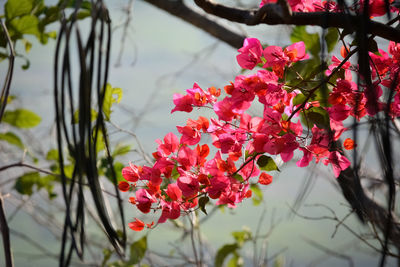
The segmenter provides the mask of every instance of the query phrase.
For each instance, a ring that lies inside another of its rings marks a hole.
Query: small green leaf
[[[253,193],[253,198],[252,198],[254,207],[255,206],[257,206],[262,202],[263,198],[263,194],[261,190],[257,184],[252,184],[250,187]]]
[[[242,267],[244,264],[243,258],[236,252],[234,252],[232,257],[227,264],[227,267]]]
[[[290,37],[292,42],[295,42],[304,41],[305,46],[308,52],[309,51],[314,57],[318,58],[319,57],[320,47],[320,39],[318,34],[317,33],[311,34],[306,31],[306,26],[297,26],[295,27],[294,27]]]
[[[29,195],[29,196],[33,194],[33,186],[38,183],[38,181],[40,178],[40,176],[38,172],[29,172],[31,173],[26,173],[22,176],[18,178],[14,186],[15,189],[21,194],[25,195]]]
[[[7,19],[10,20],[18,16],[26,15],[30,13],[31,12],[33,8],[34,2],[33,0],[8,0],[6,4],[5,5],[5,14]]]
[[[244,180],[242,176],[237,173],[232,177],[235,179],[239,181],[239,182],[243,182]]]
[[[328,129],[330,124],[329,116],[328,112],[324,109],[320,107],[312,107],[305,112],[305,116],[306,115],[308,120],[315,124],[318,128],[321,128]]]
[[[110,116],[112,111],[111,108],[113,103],[118,103],[121,101],[122,95],[122,89],[120,88],[111,88],[113,87],[109,84],[108,83],[105,89],[104,96],[103,108],[103,112],[105,116],[105,120],[108,121],[110,120]]]
[[[24,145],[21,140],[18,136],[11,132],[6,132],[8,133],[0,133],[0,140],[3,140],[22,149],[24,149]]]
[[[36,186],[36,190],[40,190],[42,188],[46,189],[49,195],[49,198],[52,198],[57,195],[53,193],[53,183],[55,179],[54,176],[47,176],[41,177],[39,173],[37,172],[28,172],[30,173],[25,173],[25,174],[18,178],[14,186],[14,187],[20,194],[27,195],[32,195],[33,193],[33,187]]]
[[[252,234],[250,230],[246,228],[242,231],[235,231],[231,233],[234,238],[235,239],[237,244],[241,247],[242,247],[244,243],[252,239]]]
[[[221,247],[217,252],[215,259],[214,266],[217,267],[222,267],[224,262],[228,255],[234,253],[239,247],[237,246],[239,245],[235,243],[233,244],[227,244]]]
[[[41,122],[41,118],[33,112],[25,109],[18,109],[14,111],[7,111],[5,112],[3,117],[3,121],[9,124],[19,128],[31,128],[36,126]]]
[[[89,10],[83,10],[79,12],[78,11],[76,18],[79,20],[81,20],[91,16],[91,11]]]
[[[368,42],[368,51],[372,52],[372,53],[380,55],[378,48],[377,42],[373,39],[369,39]]]
[[[22,35],[25,34],[31,34],[40,37],[40,32],[38,27],[39,21],[37,17],[33,15],[25,15],[25,16],[18,18],[13,19],[10,23],[11,26],[10,33],[13,36],[14,32]]]
[[[180,174],[177,169],[177,166],[175,166],[172,170],[171,174],[171,178],[175,180],[177,180],[180,176]]]
[[[58,150],[56,149],[52,149],[48,151],[46,156],[46,160],[57,161],[58,161],[59,157]]]
[[[293,106],[294,106],[298,105],[303,104],[307,97],[303,94],[300,94],[296,95],[293,99]]]
[[[271,157],[264,155],[263,155],[259,157],[257,161],[257,164],[261,170],[268,171],[273,171],[275,170],[280,171],[273,159]]]
[[[326,35],[325,34],[325,39],[327,46],[328,52],[332,52],[335,47],[337,43],[339,36],[338,30],[335,28],[329,28]]]
[[[113,252],[109,249],[103,249],[103,260],[101,266],[104,267],[105,267],[108,261],[111,257]]]
[[[130,255],[129,264],[138,264],[143,258],[146,252],[147,248],[147,236],[145,236],[140,239],[132,244],[130,247]]]
[[[130,152],[131,150],[131,146],[127,145],[117,145],[114,150],[112,154],[113,157],[120,156],[124,155]]]
[[[32,43],[25,39],[22,40],[22,41],[24,44],[26,53],[30,53],[28,52],[30,51],[32,47]]]
[[[120,162],[116,162],[114,164],[113,163],[115,175],[116,173],[117,182],[124,181],[126,181],[125,180],[122,175],[122,169],[126,166]],[[114,179],[112,173],[111,168],[109,168],[109,165],[107,159],[103,158],[105,159],[102,159],[102,165],[104,165],[105,171],[105,175],[109,180],[112,183],[114,183]]]
[[[205,207],[206,205],[209,201],[209,197],[205,196],[204,196],[200,198],[199,201],[199,206],[202,212],[206,214],[207,215],[208,215]]]

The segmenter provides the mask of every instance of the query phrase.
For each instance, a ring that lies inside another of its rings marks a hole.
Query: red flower
[[[130,188],[130,184],[124,181],[120,181],[118,185],[119,190],[123,192],[127,192]]]
[[[345,138],[344,145],[343,143],[345,149],[347,150],[351,150],[356,146],[353,140],[349,138],[347,138],[346,140]]]
[[[135,217],[135,221],[133,222],[128,223],[129,228],[130,228],[135,231],[141,231],[143,230],[145,225],[144,222],[136,218]]]
[[[261,174],[259,178],[259,181],[258,181],[260,184],[267,185],[271,183],[273,179],[274,178],[270,175],[264,172],[262,173]]]

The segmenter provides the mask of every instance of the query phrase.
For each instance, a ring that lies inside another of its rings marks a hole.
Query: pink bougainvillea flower
[[[177,152],[179,145],[179,140],[177,136],[171,132],[164,136],[164,143],[159,139],[156,140],[156,141],[159,145],[158,150],[164,154],[166,156],[171,155],[169,154]]]
[[[168,219],[172,219],[172,220],[176,219],[180,217],[180,208],[179,203],[175,202],[176,201],[168,202],[161,200],[162,213],[160,219],[159,217],[158,223],[163,223]]]
[[[196,163],[197,157],[196,158],[196,153],[186,145],[184,145],[179,149],[178,156],[176,159],[179,163],[183,169],[187,170],[191,169],[194,164]]]
[[[145,189],[140,189],[136,191],[136,200],[137,206],[140,211],[144,213],[149,213],[151,208],[152,203],[153,203],[157,202],[156,198],[152,195]]]
[[[167,195],[174,201],[181,200],[182,195],[182,191],[181,191],[176,183],[171,183],[173,184],[169,184],[166,191]]]
[[[215,199],[219,198],[221,194],[227,190],[229,183],[229,178],[225,176],[217,176],[210,179],[210,186],[206,189],[210,197],[210,198]]]
[[[194,106],[198,106],[200,107],[206,105],[209,101],[207,93],[196,83],[194,83],[193,88],[189,89],[186,90],[186,91],[192,98],[192,102]]]
[[[340,176],[341,171],[347,169],[351,164],[349,160],[339,152],[337,151],[333,151],[329,153],[329,158],[324,161],[324,164],[326,164],[330,163],[332,166],[334,174],[336,178]]]
[[[304,42],[301,41],[293,44],[287,47],[283,50],[278,46],[270,46],[265,48],[263,52],[266,62],[263,67],[265,68],[270,67],[278,76],[282,78],[285,66],[289,65],[293,62],[295,62],[309,58],[309,57],[305,52],[305,47]]]
[[[263,53],[266,60],[266,62],[263,67],[266,68],[271,66],[273,70],[279,77],[283,77],[283,70],[287,62],[289,62],[289,57],[283,52],[282,47],[276,46],[269,46],[264,49]]]
[[[122,175],[124,179],[130,182],[137,182],[140,176],[140,174],[142,171],[142,167],[131,164],[129,165],[131,166],[124,167],[122,170]]]
[[[300,150],[303,151],[304,154],[303,157],[295,164],[299,167],[304,167],[308,166],[311,161],[313,157],[312,153],[305,148],[302,148],[301,146]]]
[[[130,228],[135,231],[142,231],[144,229],[145,223],[142,221],[136,218],[135,217],[135,221],[133,222],[128,223],[129,228]]]
[[[177,130],[182,134],[180,141],[181,144],[190,145],[195,145],[200,141],[201,137],[201,133],[194,127],[192,127],[188,125],[184,126],[177,126]]]
[[[189,172],[186,172],[182,170],[179,170],[180,176],[177,181],[177,184],[182,193],[185,198],[190,198],[196,195],[199,190],[199,183],[197,179]]]
[[[337,104],[339,105],[334,105],[333,107],[327,108],[330,118],[336,121],[342,121],[346,119],[350,115],[351,107],[341,104]]]
[[[175,111],[179,111],[190,112],[193,110],[192,104],[193,106],[193,98],[189,95],[182,95],[177,93],[173,95],[173,101],[176,106],[175,108],[171,110],[171,113],[174,113]]]
[[[306,54],[305,43],[302,41],[299,42],[293,43],[293,44],[285,48],[283,52],[289,58],[290,62],[296,62],[302,60],[308,59],[310,55]]]
[[[259,5],[260,8],[266,4],[271,3],[275,3],[278,1],[276,0],[262,0],[260,4]]]
[[[240,115],[236,113],[235,114],[233,107],[234,102],[233,102],[231,98],[224,98],[223,100],[215,103],[213,108],[214,108],[215,113],[217,114],[219,119],[222,120],[227,121],[231,121],[236,115]]]
[[[263,50],[259,40],[255,38],[246,38],[244,41],[243,47],[238,50],[240,53],[237,57],[238,64],[243,68],[246,69],[252,69],[259,63],[261,63],[261,59],[262,53]]]

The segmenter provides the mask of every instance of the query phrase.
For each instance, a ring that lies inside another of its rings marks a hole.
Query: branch
[[[383,232],[385,232],[386,226],[386,219],[388,216],[388,211],[383,207],[375,201],[366,195],[363,189],[357,190],[359,186],[359,181],[356,180],[354,176],[354,170],[350,167],[342,171],[340,175],[336,180],[341,188],[345,198],[351,205],[356,211],[359,215],[362,214],[361,219],[368,221],[375,225]],[[393,221],[391,229],[391,233],[389,239],[396,247],[400,247],[400,220],[392,213],[392,219]]]
[[[9,65],[0,97],[0,123],[4,114],[8,99],[11,83],[13,76],[14,65],[15,55],[14,47],[7,28],[5,24],[2,19],[0,19],[0,23],[3,30],[10,50],[9,59]]]
[[[300,12],[293,12],[291,16],[283,15],[286,13],[280,4],[266,4],[261,8],[248,10],[230,7],[216,3],[210,0],[194,0],[195,3],[206,12],[215,16],[226,19],[233,22],[236,22],[248,25],[257,25],[261,24],[274,25],[282,24],[289,25],[310,25],[319,26],[325,28],[334,27],[349,30],[350,32],[355,30],[363,24],[362,16],[341,13],[321,12],[312,12],[308,13]],[[400,42],[400,30],[391,27],[382,23],[370,20],[367,29],[367,33],[372,34],[391,41]]]
[[[3,197],[0,191],[0,228],[2,236],[3,242],[4,251],[5,259],[5,266],[10,267],[14,266],[13,263],[13,258],[11,248],[10,237],[10,233],[6,218],[3,201]]]
[[[177,1],[163,0],[144,0],[144,1],[165,11],[199,28],[236,49],[242,47],[243,42],[246,37],[232,31],[212,20],[203,15],[196,12],[192,9],[186,6],[181,0]]]

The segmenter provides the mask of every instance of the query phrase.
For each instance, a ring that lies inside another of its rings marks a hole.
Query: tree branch
[[[10,267],[14,266],[13,263],[13,258],[11,248],[10,237],[10,233],[6,218],[3,201],[3,197],[0,191],[0,228],[2,235],[3,243],[5,258],[5,266]]]
[[[216,3],[210,0],[194,0],[195,3],[206,12],[215,16],[226,19],[233,22],[236,22],[248,25],[257,25],[261,24],[274,25],[282,24],[289,25],[310,25],[319,26],[325,28],[334,27],[349,30],[350,32],[355,30],[364,23],[361,16],[341,13],[321,12],[312,12],[308,13],[300,12],[293,12],[291,16],[283,15],[286,13],[280,4],[267,4],[259,9],[245,10],[243,9],[230,7]],[[400,30],[391,27],[382,23],[370,20],[367,34],[372,34],[391,41],[400,42]]]
[[[244,39],[246,38],[246,36],[241,35],[232,31],[212,20],[203,15],[196,12],[192,9],[187,6],[180,0],[176,1],[164,0],[144,0],[144,1],[165,11],[199,28],[236,49],[242,47]]]

